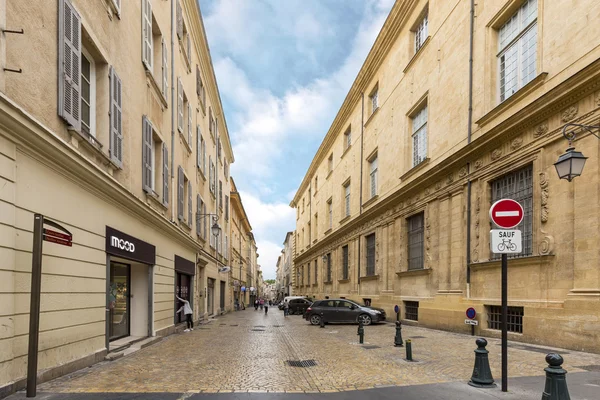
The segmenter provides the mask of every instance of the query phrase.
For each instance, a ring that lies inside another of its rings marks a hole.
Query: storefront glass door
[[[177,296],[185,300],[189,301],[191,306],[190,293],[190,288],[191,278],[189,275],[178,273],[176,273],[176,292]],[[176,323],[180,323],[185,321],[186,319],[184,312],[182,311],[176,315]],[[175,312],[184,304],[176,299],[176,307]]]
[[[109,340],[115,340],[130,335],[130,266],[125,264],[111,262],[110,268],[109,317]]]

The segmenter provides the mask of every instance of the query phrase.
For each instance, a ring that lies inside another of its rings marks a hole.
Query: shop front
[[[195,263],[182,257],[175,255],[175,295],[190,302],[190,307],[194,308],[193,284],[195,273]],[[186,317],[181,311],[179,314],[175,313],[175,324],[185,322]],[[184,304],[175,298],[175,312]]]
[[[153,269],[157,252],[155,246],[142,240],[110,227],[106,226],[106,237],[105,249],[107,256],[107,262],[106,329],[106,344],[108,349],[110,343],[120,340],[133,340],[153,335],[152,317],[153,309]]]

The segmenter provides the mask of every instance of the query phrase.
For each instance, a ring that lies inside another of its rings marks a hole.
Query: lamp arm
[[[567,132],[568,127],[575,127],[587,130],[591,134],[600,140],[600,136],[593,131],[594,128],[600,131],[600,125],[586,125],[574,123],[566,123],[563,128],[563,136],[569,141],[569,145],[576,137],[576,131],[574,130]]]

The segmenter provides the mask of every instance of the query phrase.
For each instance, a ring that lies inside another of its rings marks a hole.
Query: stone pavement
[[[284,317],[275,307],[268,314],[250,309],[229,314],[202,325],[192,332],[172,335],[159,343],[113,362],[105,362],[39,386],[38,393],[62,393],[61,399],[77,399],[68,393],[101,393],[107,398],[137,398],[134,393],[162,393],[165,399],[191,398],[198,393],[232,393],[237,395],[218,398],[247,398],[238,393],[333,393],[377,388],[369,391],[376,398],[398,388],[380,389],[387,386],[404,386],[448,383],[469,391],[466,384],[471,375],[474,361],[475,337],[408,326],[403,327],[403,339],[412,338],[414,362],[404,361],[404,348],[394,348],[393,343],[395,330],[393,324],[382,324],[366,327],[365,346],[357,344],[357,325],[327,325],[325,329],[311,325],[299,316]],[[556,351],[564,356],[568,381],[577,373],[600,368],[600,355],[565,350],[551,349],[511,342],[509,350],[509,377],[537,376],[533,390],[541,397],[545,353]],[[498,339],[488,339],[492,371],[496,382],[500,381],[500,348]],[[285,361],[314,360],[317,365],[305,368],[288,366]],[[600,385],[600,375],[587,379]],[[499,398],[511,398],[494,389]],[[495,398],[483,394],[474,398]],[[600,386],[596,386],[599,394],[595,399],[600,399]],[[349,392],[347,397],[333,398],[354,398]],[[132,396],[119,397],[124,393]],[[589,388],[596,389],[593,382]]]

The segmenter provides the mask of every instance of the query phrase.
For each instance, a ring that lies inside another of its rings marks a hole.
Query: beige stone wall
[[[394,305],[399,304],[405,317],[405,301],[419,301],[419,325],[468,333],[470,328],[463,323],[465,309],[473,305],[479,314],[478,334],[496,336],[499,331],[488,329],[487,306],[500,304],[500,261],[492,260],[489,248],[491,181],[524,166],[532,165],[532,255],[509,261],[509,306],[524,307],[523,334],[511,334],[512,339],[578,349],[599,351],[600,272],[596,245],[600,220],[597,173],[599,141],[590,135],[578,135],[575,146],[589,157],[583,176],[570,183],[558,180],[553,164],[568,144],[560,132],[565,122],[596,124],[600,103],[600,55],[597,36],[584,34],[585,28],[570,30],[562,17],[580,21],[598,18],[600,12],[585,2],[565,10],[566,5],[538,0],[536,78],[500,104],[498,79],[498,29],[524,2],[499,0],[479,4],[475,7],[472,142],[468,145],[469,75],[469,2],[397,1],[382,31],[312,163],[291,205],[298,209],[296,269],[305,273],[296,286],[299,293],[316,297],[341,296],[358,300],[368,298],[392,314]],[[423,270],[408,270],[408,218],[422,211],[424,215],[423,240]],[[426,161],[412,168],[412,117],[425,103],[428,109]],[[428,38],[422,48],[414,55],[414,28],[428,5]],[[375,234],[375,276],[366,276],[366,235]],[[376,153],[378,161],[377,195],[371,199],[368,162]],[[349,280],[341,280],[341,246],[349,245]],[[326,285],[323,255],[331,252],[333,259],[333,282]],[[344,220],[344,183],[351,182],[351,216]],[[372,114],[369,96],[377,86],[379,108]],[[333,228],[329,231],[326,203],[333,200]],[[352,133],[352,146],[344,152],[344,134],[350,126]],[[329,155],[333,154],[333,171],[328,174]],[[318,267],[318,283],[314,282],[314,263]],[[308,284],[307,265],[311,270],[311,280]],[[470,260],[470,282],[466,279]],[[467,233],[471,240],[467,251]]]

